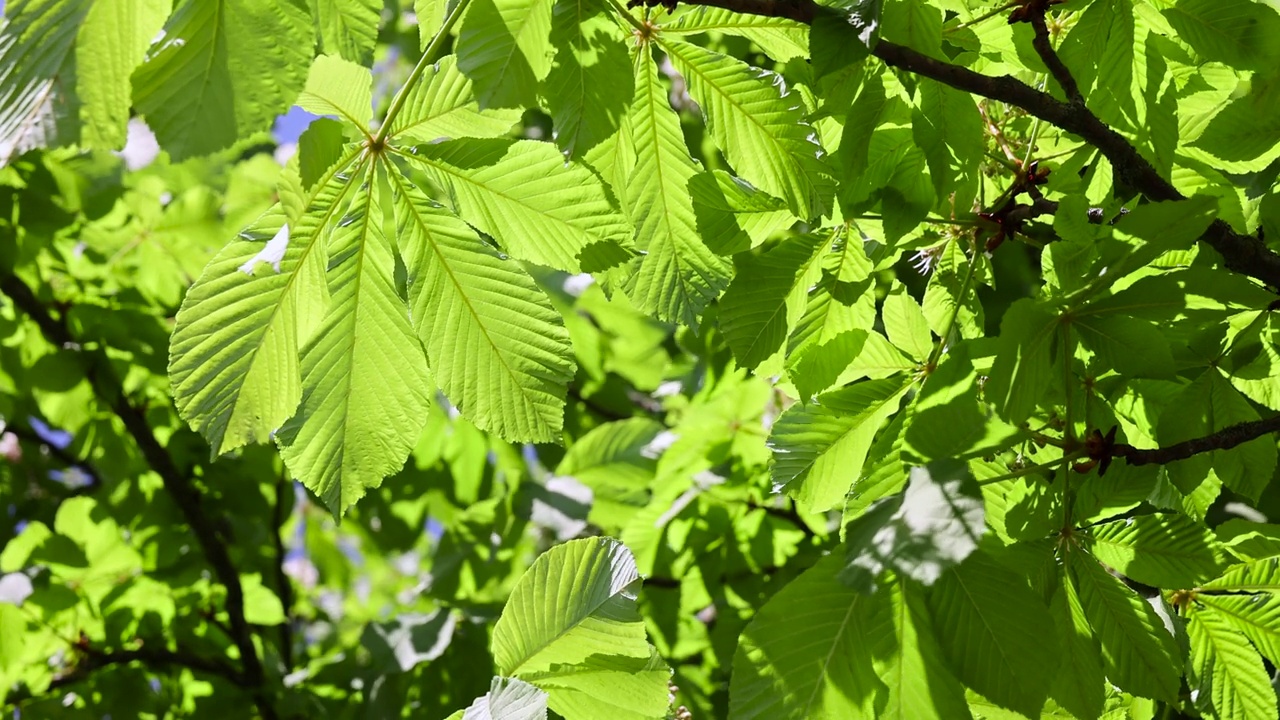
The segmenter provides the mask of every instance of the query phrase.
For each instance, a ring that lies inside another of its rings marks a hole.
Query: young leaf
[[[298,3],[263,3],[256,0],[215,0],[180,4],[163,29],[165,38],[182,38],[182,42],[163,42],[132,75],[132,104],[154,132],[160,144],[177,161],[227,148],[244,133],[267,128],[275,116],[285,111],[303,85],[315,43],[310,14]],[[262,38],[271,38],[275,50],[265,53],[259,44]]]
[[[897,409],[898,401],[909,387],[898,378],[886,378],[856,384],[821,396],[810,406],[793,405],[774,424],[769,440],[774,456],[772,476],[775,487],[784,490],[808,510],[817,511],[829,509],[837,505],[861,470],[875,434],[887,418]]]
[[[615,210],[599,180],[586,168],[566,162],[552,144],[532,141],[484,140],[461,140],[417,147],[414,153],[406,156],[437,184],[447,189],[454,211],[480,230],[492,236],[510,256],[568,272],[597,271],[608,267],[627,257],[617,243],[628,244],[631,232],[624,218]]]
[[[423,348],[413,335],[407,308],[394,287],[394,249],[382,226],[382,210],[371,173],[355,182],[364,182],[329,240],[331,304],[313,339],[302,348],[302,401],[297,413],[275,435],[284,461],[292,474],[317,494],[335,516],[339,517],[370,488],[401,468],[421,433],[432,398]]]
[[[1276,693],[1261,658],[1243,635],[1232,629],[1228,623],[1214,611],[1203,607],[1198,607],[1188,615],[1187,630],[1190,644],[1189,679],[1202,696],[1208,696],[1216,718],[1243,718],[1263,720],[1274,720],[1278,717]]]
[[[798,98],[786,93],[782,78],[767,71],[754,69],[738,60],[691,44],[673,40],[663,41],[659,35],[662,48],[688,84],[690,94],[698,103],[706,119],[707,129],[738,174],[757,188],[787,201],[789,209],[798,217],[811,218],[823,213],[829,191],[827,172],[818,159],[820,148],[810,137],[812,131],[803,119],[803,109]]]
[[[636,97],[630,113],[631,140],[636,148],[635,164],[623,194],[628,213],[637,224],[637,245],[646,252],[637,270],[627,281],[626,292],[639,308],[665,321],[695,325],[699,314],[727,285],[732,270],[728,261],[712,253],[700,240],[688,184],[698,170],[685,145],[678,118],[671,108],[648,47],[644,45],[633,57]]]
[[[729,715],[744,720],[802,720],[819,717],[856,719],[877,717],[878,696],[883,694],[882,685],[875,673],[863,623],[879,601],[878,597],[859,593],[835,579],[843,561],[840,552],[823,558],[776,594],[759,610],[743,632],[735,654],[729,692]],[[805,607],[803,618],[798,618],[794,610],[798,603]],[[792,662],[795,657],[810,658],[805,662]]]
[[[557,441],[560,433],[566,386],[575,371],[568,335],[562,321],[530,277],[514,261],[502,259],[466,225],[437,206],[401,177],[394,177],[395,211],[400,246],[408,273],[409,300],[414,327],[426,350],[434,379],[451,402],[477,426],[512,441]]]
[[[1027,585],[1025,580],[999,565],[981,551],[971,555],[961,564],[948,570],[928,592],[928,604],[939,644],[950,666],[961,680],[997,705],[1033,717],[1039,716],[1060,660],[1053,620],[1043,602]]]
[[[1069,557],[1069,566],[1087,621],[1101,644],[1104,673],[1115,686],[1134,694],[1176,704],[1180,679],[1178,653],[1173,638],[1151,606],[1093,560],[1080,553],[1072,553]]]
[[[539,557],[516,584],[493,630],[492,647],[497,668],[504,675],[521,678],[548,691],[550,708],[567,717],[661,717],[667,708],[667,679],[670,674],[647,641],[644,623],[637,610],[635,589],[640,580],[633,555],[625,546],[609,538],[586,538],[556,546]]]

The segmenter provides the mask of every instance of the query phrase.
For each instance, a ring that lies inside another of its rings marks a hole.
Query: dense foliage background
[[[0,695],[16,717],[563,718],[1277,718],[1280,609],[1280,486],[1276,481],[1280,391],[1280,8],[1271,0],[706,0],[625,7],[615,0],[26,0],[4,6],[0,61]]]

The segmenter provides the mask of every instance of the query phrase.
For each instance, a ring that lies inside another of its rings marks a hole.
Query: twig
[[[51,692],[83,680],[94,671],[110,666],[139,662],[152,667],[160,668],[181,667],[222,678],[243,687],[244,679],[232,666],[190,652],[146,647],[130,650],[103,651],[81,646],[76,646],[83,657],[71,670],[52,679],[48,687]]]
[[[123,423],[149,465],[157,474],[193,532],[220,583],[227,589],[226,607],[232,638],[240,654],[245,684],[254,689],[260,712],[269,720],[275,717],[274,709],[264,693],[265,674],[244,614],[244,596],[238,572],[232,562],[226,544],[210,516],[203,509],[201,495],[190,479],[179,470],[173,459],[155,436],[141,409],[130,402],[121,383],[101,351],[91,352],[82,350],[88,359],[85,374],[96,395]],[[60,348],[80,348],[63,319],[55,319],[23,280],[9,272],[0,275],[0,291],[37,324],[47,341]]]
[[[1113,457],[1124,458],[1129,465],[1164,464],[1186,459],[1198,454],[1218,450],[1226,450],[1266,435],[1280,432],[1280,415],[1270,418],[1233,425],[1206,436],[1188,440],[1159,449],[1141,449],[1122,443],[1115,444],[1110,450]]]
[[[1076,82],[1069,70],[1054,50],[1046,21],[1049,5],[1053,4],[1051,0],[1035,0],[1025,7],[1026,11],[1023,15],[1025,20],[1031,24],[1034,30],[1033,47],[1062,89],[1068,101],[1084,107],[1084,99]],[[1017,21],[1011,18],[1011,22]]]
[[[293,489],[293,485],[285,474],[277,480],[272,522],[274,544],[277,593],[284,609],[285,620],[280,626],[280,650],[283,662],[288,671],[293,671],[293,627],[292,608],[294,599],[292,585],[284,567],[286,552],[282,536],[283,526],[287,518],[284,512],[285,503]]]
[[[1122,181],[1139,190],[1151,201],[1174,201],[1186,198],[1148,162],[1125,137],[1105,124],[1082,104],[1063,102],[1010,76],[988,76],[958,65],[934,58],[889,41],[879,40],[870,53],[890,66],[929,78],[960,90],[1015,106],[1063,130],[1078,136],[1097,148],[1112,164]],[[1215,220],[1199,239],[1222,254],[1227,269],[1260,280],[1273,288],[1280,289],[1280,255],[1270,250],[1259,236],[1236,233],[1225,221]],[[685,4],[718,7],[741,13],[786,18],[809,24],[819,12],[833,12],[810,0],[690,0]],[[657,0],[641,0],[647,4],[659,4]]]

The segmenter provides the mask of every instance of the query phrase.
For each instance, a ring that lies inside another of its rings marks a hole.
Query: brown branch
[[[1034,32],[1032,43],[1035,50],[1047,67],[1052,76],[1063,90],[1066,97],[1069,102],[1084,106],[1084,99],[1073,76],[1053,48],[1050,33],[1047,26],[1046,18],[1049,6],[1054,0],[1037,0],[1025,7],[1026,12],[1022,14],[1024,19],[1032,25]],[[1011,23],[1018,21],[1011,17]]]
[[[1141,449],[1122,443],[1114,445],[1110,451],[1112,456],[1123,458],[1131,465],[1164,464],[1186,459],[1198,454],[1218,450],[1228,450],[1239,445],[1269,434],[1280,432],[1280,415],[1275,417],[1233,425],[1206,436],[1192,439],[1162,448],[1154,449]]]
[[[104,353],[83,351],[63,319],[55,319],[24,281],[7,271],[0,275],[0,291],[35,322],[48,342],[58,347],[84,352],[87,360],[85,374],[98,399],[110,408],[126,427],[148,464],[157,474],[193,532],[220,583],[227,589],[226,607],[233,641],[239,651],[246,684],[254,689],[260,711],[268,719],[276,717],[270,701],[263,693],[265,676],[244,612],[244,596],[238,573],[230,558],[226,543],[202,505],[202,496],[188,477],[182,473],[150,427],[143,410],[130,402]]]
[[[294,600],[291,582],[283,567],[287,555],[282,536],[283,526],[287,518],[284,511],[285,505],[293,491],[293,485],[286,474],[282,474],[276,485],[272,522],[273,532],[277,591],[285,613],[285,620],[280,627],[281,656],[287,671],[293,671],[293,626],[292,611]]]
[[[1019,107],[1031,115],[1079,137],[1095,147],[1111,162],[1121,181],[1139,190],[1151,201],[1175,201],[1186,198],[1148,162],[1125,137],[1105,124],[1082,104],[1063,102],[1010,76],[988,76],[957,65],[927,56],[907,47],[880,39],[869,52],[887,65],[940,82],[956,89]],[[1228,269],[1259,280],[1275,289],[1280,289],[1280,256],[1268,248],[1259,236],[1237,234],[1225,221],[1215,220],[1200,239],[1221,254]],[[810,25],[818,12],[836,12],[819,6],[812,0],[689,0],[684,4],[718,7],[741,13],[786,18]],[[661,4],[659,0],[636,0],[649,5]],[[850,42],[858,42],[851,27]]]
[[[106,667],[137,662],[158,669],[183,668],[222,678],[243,687],[244,679],[236,669],[221,662],[186,651],[172,651],[167,649],[142,647],[137,649],[107,651],[77,646],[82,658],[67,672],[54,676],[47,689],[53,691],[84,680],[93,672]]]

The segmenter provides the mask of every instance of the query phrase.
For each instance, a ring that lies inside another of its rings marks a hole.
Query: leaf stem
[[[975,247],[975,256],[969,259],[967,272],[959,293],[956,304],[952,311],[947,323],[926,362],[926,368],[935,368],[944,348],[947,344],[947,340],[955,326],[960,310],[964,303],[975,273],[977,260]]]
[[[446,40],[457,22],[470,4],[471,0],[457,0],[456,4],[445,18],[440,28],[424,50],[423,54],[400,89],[394,97],[381,126],[372,142],[373,147],[381,146],[387,138],[394,121],[406,102],[409,93],[420,79],[427,67],[439,59]]]

